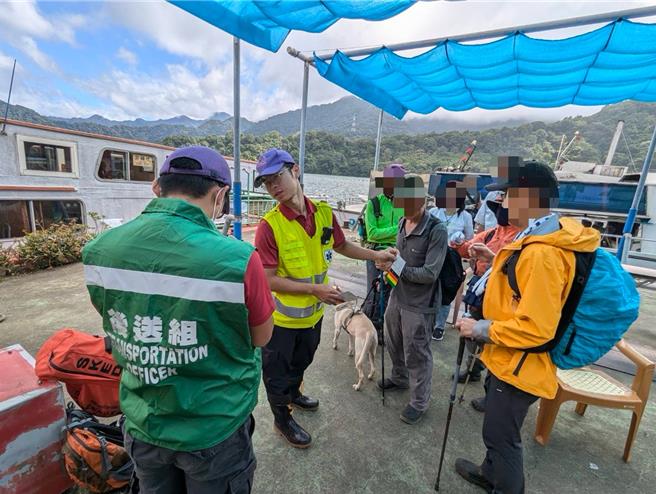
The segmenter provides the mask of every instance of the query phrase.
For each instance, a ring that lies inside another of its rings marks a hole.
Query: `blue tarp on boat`
[[[586,105],[602,105],[629,99],[649,102],[656,101],[656,25],[619,20],[591,32],[569,38],[556,40],[537,39],[518,32],[496,41],[480,44],[466,44],[449,41],[441,42],[431,49],[414,57],[404,57],[384,47],[363,59],[352,59],[338,51],[330,63],[315,57],[316,67],[320,75],[398,118],[402,118],[408,110],[426,115],[440,108],[459,111],[475,108],[501,109],[519,105],[531,107],[556,107],[569,104]]]
[[[316,33],[323,31],[342,18],[378,21],[393,17],[413,5],[417,0],[332,0],[328,1],[308,0],[241,0],[205,0],[201,1],[169,0],[169,2],[219,28],[247,42],[274,52],[278,50],[291,30],[298,30]]]

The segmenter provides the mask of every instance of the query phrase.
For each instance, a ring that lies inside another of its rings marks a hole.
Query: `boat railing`
[[[258,224],[265,214],[275,206],[276,202],[277,201],[267,196],[258,195],[258,196],[247,195],[242,198],[242,224],[247,225]]]
[[[334,208],[340,211],[351,205],[364,205],[366,201],[363,200],[363,197],[357,196],[352,196],[347,198],[337,200],[334,205]]]
[[[650,239],[633,236],[629,238],[628,253],[625,263],[646,267],[656,268],[656,239]],[[616,253],[618,244],[623,235],[605,233],[601,235],[601,246],[610,252]]]

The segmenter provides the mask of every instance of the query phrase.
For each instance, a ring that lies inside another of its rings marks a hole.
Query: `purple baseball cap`
[[[254,185],[258,188],[262,183],[262,179],[266,176],[276,174],[282,169],[285,164],[294,164],[295,161],[291,155],[286,151],[274,148],[270,148],[259,156],[256,166],[256,168],[258,175],[255,180]]]
[[[403,178],[407,172],[402,164],[394,163],[396,164],[391,164],[386,166],[383,171],[383,177]]]
[[[190,146],[176,149],[171,154],[167,156],[160,170],[160,176],[169,174],[192,175],[202,176],[220,183],[231,186],[231,175],[229,166],[225,159],[216,151],[210,148],[203,146]],[[176,162],[181,163],[190,160],[196,162],[201,168],[199,169],[176,168]]]

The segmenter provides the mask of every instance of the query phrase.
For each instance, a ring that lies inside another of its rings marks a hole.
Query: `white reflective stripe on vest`
[[[96,285],[107,289],[138,293],[149,295],[162,295],[182,299],[208,302],[245,303],[244,283],[220,281],[164,274],[121,269],[90,265],[84,267],[86,283],[90,285]]]
[[[323,305],[321,302],[307,307],[292,307],[284,305],[278,298],[274,298],[275,303],[277,312],[278,312],[288,317],[295,318],[304,318],[312,316],[316,312],[321,309]]]
[[[297,282],[303,283],[307,283],[322,284],[327,276],[327,271],[319,274],[312,277],[301,278],[287,277],[283,277],[286,279]]]

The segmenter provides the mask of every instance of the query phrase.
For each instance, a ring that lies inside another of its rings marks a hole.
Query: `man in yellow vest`
[[[255,245],[260,255],[275,301],[273,337],[262,352],[264,382],[274,417],[274,428],[294,447],[305,448],[311,445],[311,437],[291,416],[290,407],[308,411],[317,410],[319,401],[302,394],[300,388],[305,369],[311,364],[320,340],[321,326],[325,304],[334,305],[343,302],[339,288],[328,283],[327,273],[334,251],[351,258],[384,263],[393,261],[397,255],[395,249],[376,251],[365,249],[346,239],[329,205],[325,202],[313,201],[305,196],[299,180],[300,169],[288,151],[271,148],[258,158],[255,186],[263,186],[278,203],[272,210],[265,215],[256,232]]]

